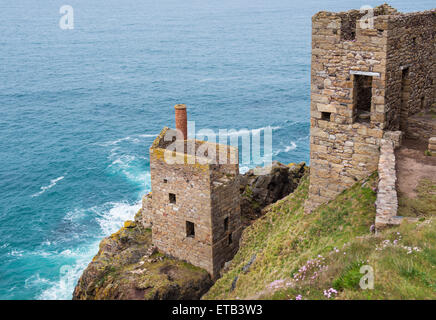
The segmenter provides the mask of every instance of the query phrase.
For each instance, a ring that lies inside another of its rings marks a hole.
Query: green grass
[[[272,206],[264,216],[244,231],[242,244],[229,269],[202,299],[294,299],[300,295],[305,299],[436,299],[436,228],[431,218],[415,224],[403,223],[400,227],[388,229],[376,235],[370,233],[370,227],[374,223],[377,175],[374,174],[366,180],[359,182],[332,201],[309,214],[304,214],[303,205],[307,197],[309,181],[307,177],[303,178],[301,184],[295,192]],[[362,276],[359,269],[366,264],[373,268],[375,279],[373,290],[361,290],[359,283]],[[255,253],[256,259],[247,273],[241,271]],[[338,292],[331,294],[330,298],[324,295],[324,291],[333,288]],[[238,277],[235,289],[231,291],[231,283]],[[409,254],[409,246],[413,250]]]

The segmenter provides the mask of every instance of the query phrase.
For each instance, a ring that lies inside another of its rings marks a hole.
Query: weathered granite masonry
[[[387,225],[394,225],[399,224],[402,218],[397,216],[398,204],[398,200],[396,188],[396,161],[394,152],[395,148],[400,146],[400,143],[396,143],[387,137],[381,140],[380,155],[378,167],[379,180],[378,185],[376,205],[376,215],[375,226],[377,230]],[[400,137],[398,141],[402,141]]]
[[[153,244],[164,253],[207,270],[213,278],[217,277],[225,262],[231,260],[239,247],[239,242],[242,230],[240,211],[240,206],[238,150],[233,147],[195,140],[183,140],[184,152],[169,151],[174,141],[164,141],[165,134],[171,134],[171,129],[165,127],[150,148],[150,161],[152,192],[152,196],[144,199],[143,207],[147,215],[144,219],[145,225],[151,225]],[[181,163],[169,164],[165,154],[181,158]],[[211,150],[217,150],[218,164],[208,161]],[[205,157],[199,156],[199,149],[209,147],[205,153]],[[225,156],[225,161],[219,161],[221,156]]]
[[[403,14],[385,4],[373,9],[373,27],[371,28],[365,12],[354,10],[338,13],[320,12],[312,17],[311,112],[311,164],[309,198],[305,205],[307,212],[332,199],[339,193],[378,168],[382,137],[386,130],[401,130],[407,132],[408,118],[414,114],[431,106],[435,100],[436,72],[435,40],[436,26],[436,10]]]
[[[431,118],[435,116],[432,114],[422,116],[419,114],[408,118],[408,126],[407,135],[409,138],[427,140],[436,135],[436,119]]]

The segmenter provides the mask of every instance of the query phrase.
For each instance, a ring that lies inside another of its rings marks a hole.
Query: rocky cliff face
[[[142,208],[135,217],[135,221],[126,221],[123,227],[117,232],[101,241],[99,251],[85,270],[79,280],[73,294],[73,299],[99,300],[104,299],[146,300],[156,299],[193,300],[198,299],[207,292],[213,283],[207,272],[182,261],[168,257],[158,252],[152,244],[151,231],[143,213],[148,209],[150,195],[146,195],[144,199]],[[264,208],[291,193],[297,186],[306,169],[305,163],[287,165],[274,162],[268,174],[258,176],[251,170],[241,176],[241,209],[243,222],[246,226],[261,215]]]
[[[307,168],[304,162],[297,164],[293,164],[285,165],[275,161],[272,165],[271,171],[267,174],[263,175],[255,175],[253,170],[249,170],[248,172],[241,176],[240,186],[241,190],[241,211],[243,224],[247,225],[261,216],[264,208],[283,198],[294,191],[298,185]]]

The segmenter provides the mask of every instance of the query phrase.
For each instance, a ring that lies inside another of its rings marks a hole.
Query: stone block
[[[336,106],[335,106],[331,104],[326,104],[318,103],[317,106],[318,111],[321,112],[325,112],[336,113]]]

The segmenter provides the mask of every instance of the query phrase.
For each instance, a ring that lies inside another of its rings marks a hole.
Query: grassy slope
[[[377,178],[375,174],[366,180],[358,183],[338,196],[334,201],[322,206],[308,216],[303,213],[303,206],[308,190],[308,177],[304,178],[298,189],[292,194],[274,204],[266,215],[244,231],[241,249],[235,257],[229,269],[202,299],[294,299],[299,295],[304,299],[329,299],[323,292],[333,287],[338,293],[330,294],[330,299],[409,299],[419,298],[436,299],[436,227],[431,218],[417,224],[404,224],[397,228],[387,229],[376,236],[369,232],[375,217],[375,188]],[[375,271],[375,290],[362,290],[359,286],[360,279],[363,275],[359,273],[361,265],[370,265]],[[256,259],[247,272],[242,271],[255,254]],[[237,286],[231,291],[232,283]]]

